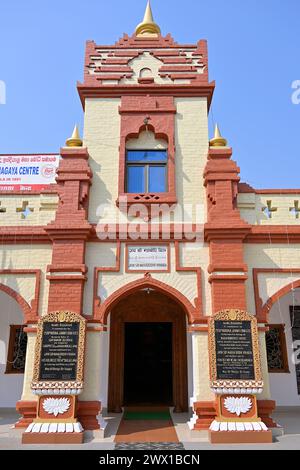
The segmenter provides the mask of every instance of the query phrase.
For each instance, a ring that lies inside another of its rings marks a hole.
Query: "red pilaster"
[[[209,242],[210,248],[210,264],[209,268],[212,297],[212,307],[213,313],[226,308],[238,308],[246,310],[246,299],[245,282],[247,278],[247,268],[243,259],[243,241],[250,230],[250,226],[241,219],[236,200],[237,200],[239,176],[239,169],[235,162],[231,160],[232,149],[223,147],[209,149],[208,160],[204,173],[205,184],[207,191],[208,206],[207,223],[205,227],[205,240]]]
[[[88,221],[88,204],[89,190],[91,183],[92,173],[88,163],[89,156],[86,148],[62,148],[61,153],[61,161],[57,173],[57,181],[59,189],[59,204],[54,222],[47,225],[46,230],[53,242],[52,263],[48,268],[48,274],[47,278],[50,282],[48,308],[49,312],[57,310],[70,310],[82,314],[83,293],[87,269],[85,265],[85,246],[91,227]]]

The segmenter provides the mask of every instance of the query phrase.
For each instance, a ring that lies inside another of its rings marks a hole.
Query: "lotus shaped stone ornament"
[[[229,397],[225,399],[224,404],[226,410],[233,414],[236,414],[238,417],[242,414],[246,413],[250,410],[252,406],[252,402],[250,398],[244,397]]]
[[[56,418],[59,414],[63,414],[69,409],[70,405],[70,400],[66,398],[47,398],[43,403],[43,410],[49,414],[53,414]]]

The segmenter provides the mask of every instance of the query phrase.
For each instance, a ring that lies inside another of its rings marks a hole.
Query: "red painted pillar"
[[[205,228],[205,240],[209,242],[210,252],[210,263],[209,268],[212,298],[212,309],[213,313],[223,309],[236,308],[246,310],[246,297],[245,282],[247,278],[247,268],[243,258],[243,241],[250,229],[249,225],[241,219],[237,204],[237,200],[239,176],[239,169],[235,162],[231,160],[232,149],[225,147],[215,147],[209,149],[208,160],[204,173],[205,184],[207,191],[208,206],[207,221]]]
[[[85,244],[92,228],[88,222],[88,200],[92,174],[88,161],[89,156],[86,148],[79,147],[61,148],[61,161],[57,173],[57,182],[59,190],[59,204],[56,214],[55,221],[47,225],[46,230],[53,242],[52,263],[47,269],[48,273],[47,278],[50,282],[48,306],[48,312],[60,310],[67,310],[82,314],[83,295],[87,269],[85,263]]]

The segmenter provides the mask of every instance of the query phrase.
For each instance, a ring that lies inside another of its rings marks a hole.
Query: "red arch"
[[[24,322],[25,324],[31,322],[36,321],[36,318],[33,318],[32,310],[30,306],[21,295],[11,288],[5,285],[0,283],[0,291],[1,291],[5,293],[11,297],[18,303],[22,310],[24,317]]]
[[[270,297],[267,302],[266,302],[262,308],[260,315],[259,315],[262,321],[267,322],[269,321],[268,316],[271,309],[276,302],[282,297],[287,294],[294,289],[300,287],[300,279],[295,281],[294,281],[287,285],[282,288]]]
[[[197,311],[196,307],[194,307],[188,299],[176,289],[162,282],[155,279],[148,275],[141,279],[131,282],[126,285],[121,287],[107,298],[100,307],[98,311],[97,317],[102,323],[106,325],[108,316],[113,307],[121,300],[139,290],[147,288],[152,288],[162,293],[171,298],[181,305],[187,317],[190,324],[198,321],[201,317],[201,313]]]

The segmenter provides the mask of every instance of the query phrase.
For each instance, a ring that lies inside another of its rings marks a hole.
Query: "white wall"
[[[283,297],[277,302],[273,306],[270,312],[269,323],[272,324],[285,324],[285,331],[290,373],[269,373],[271,393],[272,399],[276,401],[278,406],[300,406],[300,395],[298,395],[296,377],[295,366],[292,361],[292,355],[293,351],[292,344],[292,334],[289,307],[293,305],[300,305],[300,289],[296,289],[294,292],[294,296],[290,293]]]
[[[24,323],[23,318],[23,314],[21,309],[16,301],[6,294],[0,291],[0,408],[15,408],[16,402],[21,399],[24,375],[22,374],[5,374],[6,365],[9,340],[10,325],[20,325]]]

